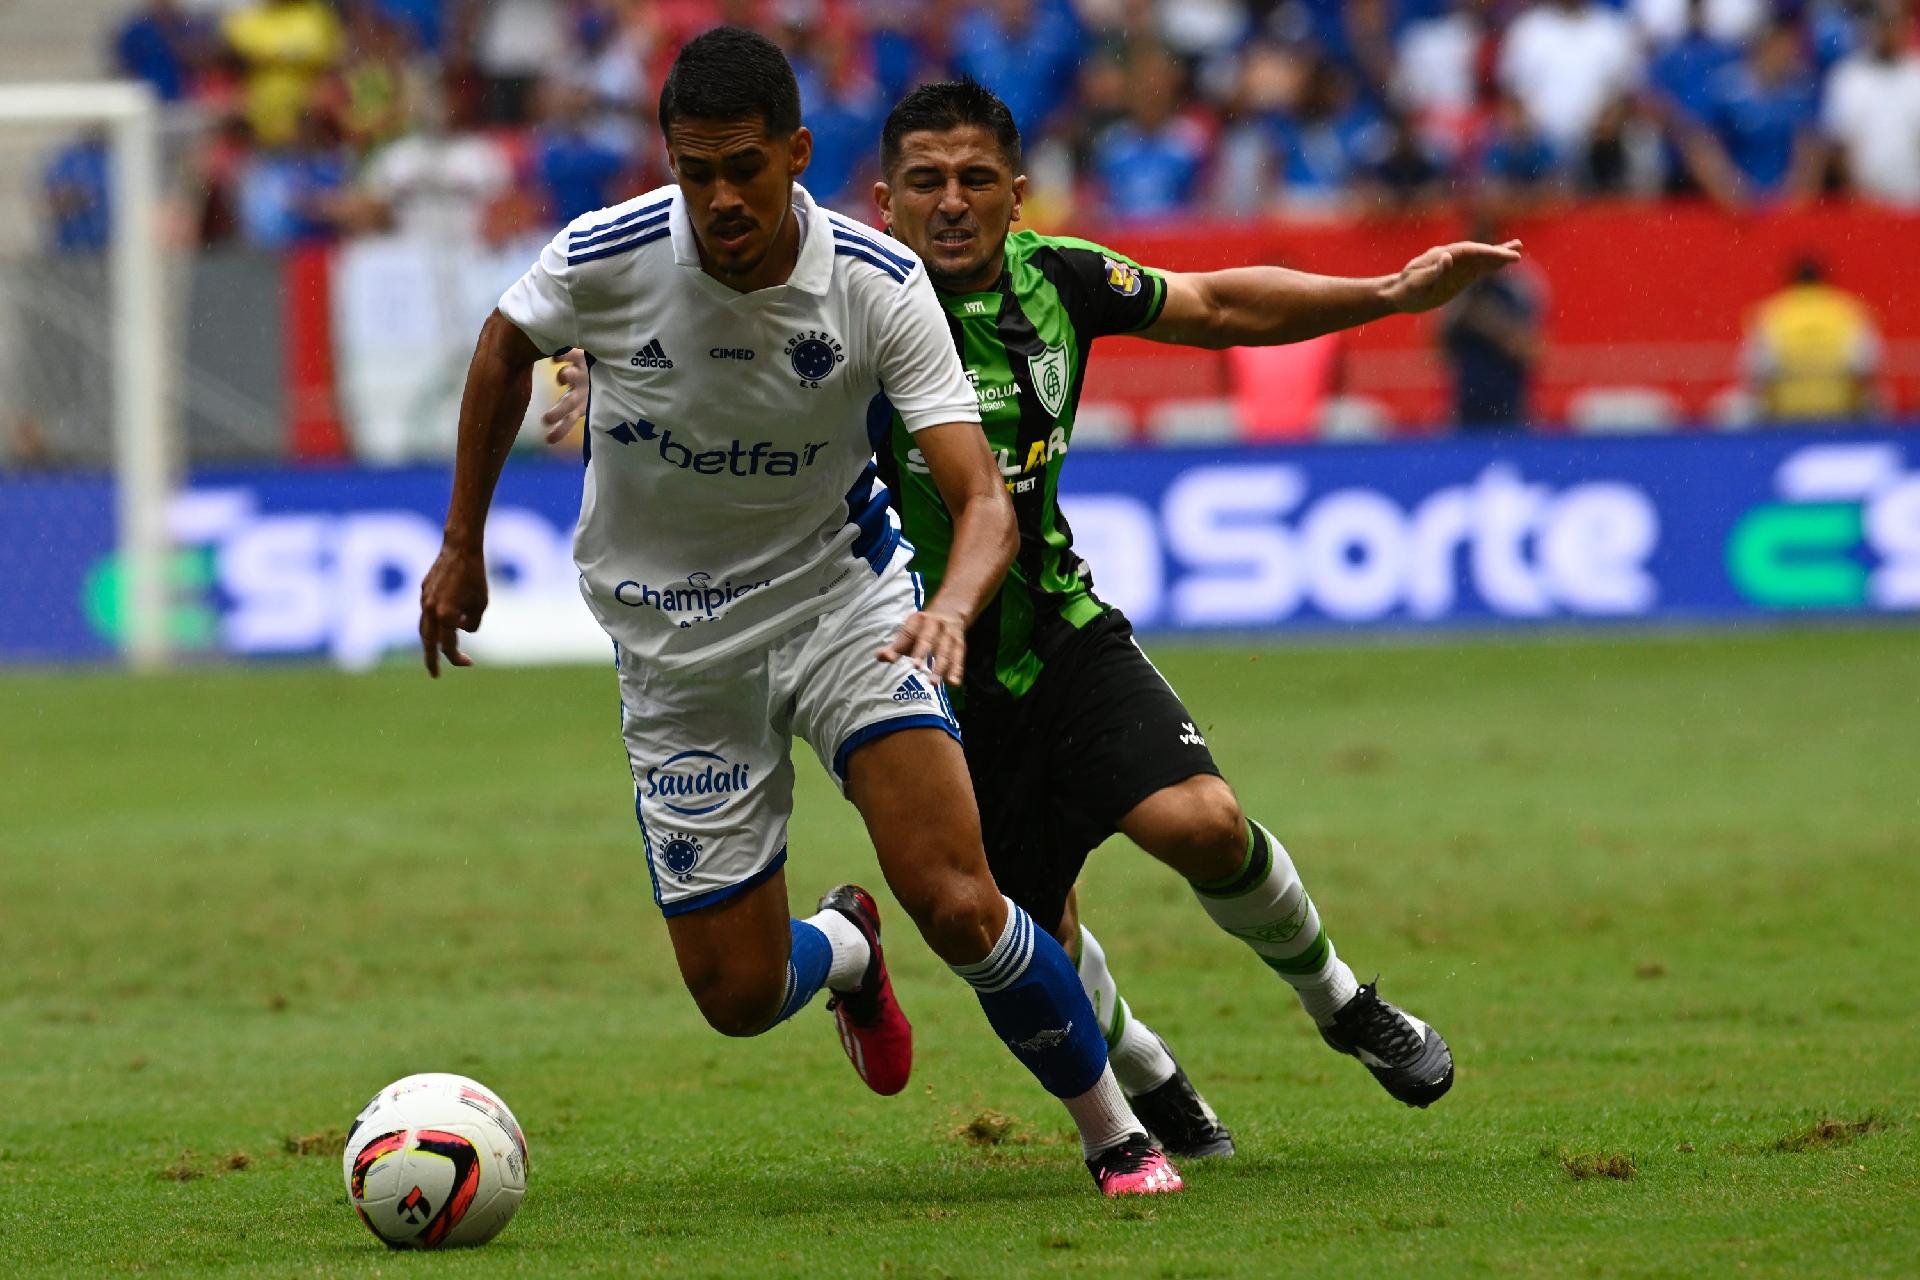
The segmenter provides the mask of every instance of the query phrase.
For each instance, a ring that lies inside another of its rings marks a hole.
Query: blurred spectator
[[[1385,209],[1403,211],[1431,208],[1447,197],[1449,187],[1444,170],[1408,115],[1396,112],[1388,115],[1384,153],[1369,165],[1362,182],[1376,206]]]
[[[370,0],[369,8],[398,29],[405,48],[412,53],[432,57],[441,53],[445,38],[448,0]]]
[[[1487,202],[1504,218],[1535,212],[1541,205],[1557,197],[1561,189],[1554,151],[1516,97],[1504,93],[1497,102],[1480,162]]]
[[[349,139],[363,150],[396,136],[406,126],[409,90],[403,30],[370,7],[362,7],[354,11],[346,42],[347,55],[339,74],[339,117]]]
[[[1129,115],[1109,128],[1096,140],[1091,161],[1106,213],[1116,218],[1153,218],[1178,213],[1195,192],[1205,154],[1205,135],[1198,125],[1175,114],[1180,104],[1181,72],[1178,64],[1163,50],[1149,45],[1136,52],[1130,64],[1133,97]]]
[[[1517,97],[1534,124],[1562,157],[1576,154],[1609,102],[1639,85],[1642,70],[1639,43],[1632,26],[1618,11],[1587,0],[1551,0],[1523,12],[1508,29],[1500,51],[1499,73],[1502,84]]]
[[[1744,358],[1761,419],[1777,423],[1847,420],[1870,415],[1878,409],[1873,379],[1879,367],[1881,344],[1870,311],[1857,297],[1826,282],[1819,262],[1805,257],[1794,266],[1789,286],[1759,304],[1750,323]]]
[[[1630,0],[1629,8],[1636,25],[1657,48],[1683,38],[1690,33],[1703,34],[1717,42],[1737,47],[1758,33],[1770,16],[1770,0]]]
[[[355,200],[346,207],[356,230],[391,231],[425,242],[455,247],[471,246],[490,239],[488,217],[495,204],[513,188],[513,162],[495,140],[482,133],[450,134],[446,110],[437,94],[426,93],[416,113],[417,129],[377,151],[364,171]]]
[[[582,85],[558,81],[549,87],[549,118],[535,136],[536,167],[552,222],[566,223],[583,214],[614,204],[629,194],[622,186],[630,165],[630,155],[590,126],[592,97]]]
[[[287,143],[262,148],[242,163],[237,174],[236,211],[242,235],[255,248],[282,249],[329,239],[335,231],[334,201],[345,189],[349,171],[348,158],[331,120],[311,109],[297,116],[295,137]]]
[[[1531,263],[1523,263],[1476,282],[1446,306],[1440,314],[1439,338],[1452,380],[1454,422],[1464,431],[1511,431],[1527,424],[1533,370],[1541,355],[1545,296],[1543,287]],[[1478,219],[1470,233],[1471,238],[1497,244],[1499,238],[1492,223]]]
[[[1611,103],[1597,120],[1593,132],[1574,167],[1573,177],[1577,191],[1590,196],[1622,196],[1644,198],[1658,196],[1666,185],[1667,167],[1662,131],[1640,99],[1624,96]]]
[[[1489,16],[1490,0],[1454,0],[1446,13],[1411,24],[1401,39],[1392,83],[1393,95],[1400,105],[1413,112],[1425,137],[1453,158],[1465,151],[1483,105],[1488,99],[1487,73],[1494,55],[1494,36]]]
[[[1279,201],[1294,209],[1333,209],[1347,200],[1360,178],[1385,156],[1388,145],[1388,130],[1375,108],[1363,99],[1351,75],[1330,59],[1321,56],[1309,64],[1295,112],[1277,112],[1268,118],[1267,129],[1279,159]]]
[[[1827,85],[1823,114],[1824,128],[1838,149],[1853,190],[1894,205],[1920,206],[1920,53],[1914,50],[1910,36],[1911,17],[1896,8],[1885,9],[1871,24],[1869,36],[1862,49],[1836,66]]]
[[[120,72],[146,82],[162,103],[175,103],[188,96],[194,71],[207,54],[210,33],[201,19],[183,12],[176,0],[153,0],[127,18],[114,37],[114,59]]]
[[[1694,178],[1703,190],[1724,204],[1806,197],[1814,193],[1819,180],[1823,154],[1818,135],[1818,88],[1803,63],[1798,27],[1788,21],[1776,21],[1757,39],[1741,62],[1725,68],[1715,79],[1704,127],[1694,129],[1685,141],[1685,152]]]
[[[302,114],[310,107],[317,81],[336,66],[342,53],[343,33],[332,6],[321,0],[257,0],[228,14],[221,33],[244,69],[244,111],[258,143],[269,148],[292,143],[299,132]]]
[[[498,125],[524,124],[531,118],[535,93],[546,73],[558,69],[567,55],[567,28],[554,0],[490,0],[478,8],[478,26],[474,36],[474,61],[482,83],[482,109],[486,122]]]
[[[1713,109],[1715,87],[1719,77],[1740,60],[1741,50],[1737,41],[1714,34],[1706,22],[1710,6],[1706,0],[1686,0],[1682,28],[1655,53],[1648,66],[1648,103],[1667,130],[1663,148],[1670,188],[1679,193],[1698,189],[1680,144],[1704,127]]]
[[[1071,93],[1082,48],[1082,33],[1068,0],[994,0],[966,11],[954,32],[953,69],[972,76],[1001,97],[1008,106],[1023,137],[1038,137],[1046,124]]]
[[[884,98],[877,83],[867,72],[852,32],[841,26],[823,26],[796,36],[798,46],[792,59],[801,93],[803,116],[813,135],[813,156],[803,180],[816,199],[842,209],[857,210],[863,218],[872,204],[866,186],[874,177],[881,127],[891,102]]]
[[[110,239],[109,168],[108,142],[104,131],[96,129],[88,132],[56,153],[43,174],[44,197],[49,211],[53,248],[60,253],[95,253],[105,251]]]

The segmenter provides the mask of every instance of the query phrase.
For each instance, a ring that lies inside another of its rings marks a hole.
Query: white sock
[[[1119,994],[1099,941],[1082,925],[1079,934],[1078,972],[1108,1042],[1111,1068],[1126,1096],[1138,1096],[1165,1082],[1177,1067],[1157,1035],[1133,1017],[1130,1007]]]
[[[1132,1134],[1145,1132],[1145,1127],[1133,1114],[1122,1093],[1110,1064],[1103,1072],[1099,1081],[1084,1094],[1062,1100],[1079,1131],[1084,1158],[1091,1158],[1097,1153],[1113,1146]]]
[[[1358,983],[1350,968],[1339,958],[1285,848],[1257,823],[1250,823],[1251,844],[1247,862],[1240,873],[1226,881],[1193,886],[1202,906],[1221,929],[1242,941],[1293,988],[1309,1015],[1323,1025],[1331,1022],[1335,1012],[1357,994]]]
[[[850,920],[837,910],[826,909],[802,921],[820,930],[827,937],[831,950],[831,960],[826,982],[829,989],[843,991],[855,989],[863,977],[871,957],[871,949],[863,932]]]

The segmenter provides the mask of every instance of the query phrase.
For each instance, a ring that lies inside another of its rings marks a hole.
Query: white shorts
[[[781,634],[766,645],[690,670],[666,672],[648,668],[621,651],[617,659],[625,741],[635,784],[635,803],[656,902],[668,917],[716,904],[769,878],[784,864],[794,776],[790,752],[793,735],[804,739],[843,788],[847,757],[859,746],[899,729],[937,727],[958,741],[959,729],[942,686],[906,658],[885,666],[873,654],[921,602],[920,579],[904,568],[912,553],[904,544],[868,589],[831,612]]]

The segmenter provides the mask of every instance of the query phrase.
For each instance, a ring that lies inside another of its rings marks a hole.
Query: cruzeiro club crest
[[[1065,405],[1069,383],[1069,364],[1067,347],[1063,344],[1048,346],[1038,355],[1029,355],[1027,359],[1032,385],[1041,405],[1049,417],[1057,418]]]
[[[683,882],[688,880],[697,863],[703,847],[698,838],[685,834],[668,834],[661,847],[661,861],[670,873]]]

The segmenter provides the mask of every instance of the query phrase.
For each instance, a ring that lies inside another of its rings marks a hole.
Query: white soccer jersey
[[[944,316],[917,257],[893,239],[820,207],[796,184],[792,204],[803,231],[798,261],[787,284],[737,293],[701,270],[695,237],[676,186],[577,219],[545,248],[539,261],[502,297],[498,308],[546,352],[577,345],[588,353],[587,471],[574,549],[584,596],[609,635],[637,658],[668,670],[737,652],[840,604],[889,562],[900,536],[872,459],[885,444],[889,401],[910,430],[979,418]]]

